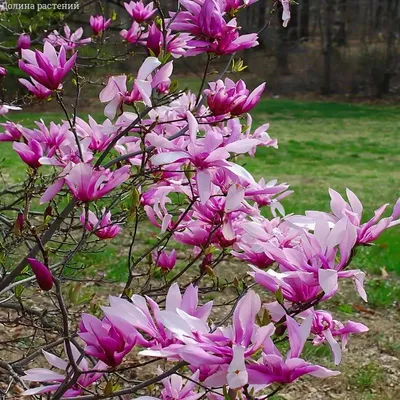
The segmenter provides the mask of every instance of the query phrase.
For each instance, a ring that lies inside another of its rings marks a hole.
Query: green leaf
[[[163,63],[161,64],[166,64],[169,60],[171,57],[171,53],[167,52],[162,58],[160,61]]]
[[[21,299],[22,293],[24,292],[25,288],[23,285],[17,285],[14,290],[15,295],[17,299]]]
[[[224,399],[227,400],[231,400],[229,396],[227,387],[225,384],[223,387],[223,391]]]
[[[107,396],[111,394],[113,391],[113,384],[112,380],[109,380],[106,385],[103,392],[103,395]]]
[[[135,219],[136,215],[136,210],[140,203],[140,193],[136,187],[133,187],[129,198],[128,209],[128,219],[129,221],[133,221]]]
[[[79,301],[81,292],[82,284],[80,283],[76,284],[71,284],[69,288],[69,299],[71,303],[75,304]]]
[[[283,296],[281,286],[275,293],[276,300],[277,300],[280,305],[283,305],[284,303],[284,298]]]
[[[127,288],[127,290],[126,288],[124,292],[125,296],[127,296],[129,298],[131,298],[133,296],[134,292],[132,288]]]
[[[238,59],[237,61],[233,60],[232,63],[232,72],[234,72],[238,73],[243,71],[248,67],[246,66],[245,66],[242,59]]]
[[[78,299],[76,303],[78,305],[88,304],[93,298],[94,297],[94,293],[90,293],[83,295],[80,297]]]
[[[179,83],[177,80],[172,80],[170,85],[169,88],[169,92],[172,93],[176,91],[178,89]]]

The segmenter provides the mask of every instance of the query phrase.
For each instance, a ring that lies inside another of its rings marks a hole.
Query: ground
[[[358,195],[365,207],[365,216],[371,217],[375,209],[387,202],[393,205],[400,194],[400,154],[400,128],[399,107],[321,102],[301,102],[277,99],[264,99],[258,106],[254,116],[254,125],[270,122],[270,136],[279,139],[279,150],[269,149],[259,149],[255,158],[242,158],[242,162],[257,178],[276,179],[290,183],[294,193],[284,201],[286,212],[303,213],[306,209],[329,210],[328,188],[332,187],[343,194],[347,186]],[[352,285],[345,285],[343,292],[327,304],[327,308],[334,312],[338,319],[359,321],[369,326],[370,330],[367,334],[351,338],[341,366],[342,376],[320,381],[305,379],[286,389],[273,399],[300,400],[334,399],[349,400],[394,400],[400,398],[400,324],[399,311],[400,289],[400,230],[398,226],[382,235],[375,246],[361,249],[354,261],[353,266],[364,270],[368,275],[367,292],[370,300],[366,305],[358,297]],[[124,245],[114,239],[108,251],[87,257],[85,261],[103,269],[111,279],[123,279],[126,267],[122,257],[114,257],[124,253]],[[4,180],[23,178],[24,172],[18,159],[9,149],[9,144],[1,144],[0,165]],[[60,114],[15,114],[10,117],[16,121],[29,124],[42,117],[46,122],[61,118]],[[322,347],[308,346],[307,353],[312,358],[323,359],[323,364],[332,367],[329,351]],[[145,233],[142,238],[143,242],[149,244],[155,239]],[[221,269],[219,273],[222,277],[225,271]]]

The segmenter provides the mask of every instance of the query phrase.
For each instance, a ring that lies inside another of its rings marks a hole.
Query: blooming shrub
[[[254,129],[249,112],[258,104],[265,87],[264,82],[251,92],[243,81],[219,76],[208,83],[210,66],[216,57],[257,46],[257,33],[242,35],[234,15],[255,1],[183,0],[179,9],[165,16],[157,2],[146,5],[141,1],[124,4],[132,22],[130,30],[121,30],[121,38],[148,53],[132,81],[124,74],[107,77],[98,98],[104,105],[104,123],[78,114],[78,106],[69,111],[63,100],[63,83],[74,75],[78,104],[82,99],[79,49],[105,41],[114,21],[103,15],[89,17],[94,36],[86,39],[81,28],[72,33],[68,25],[45,35],[35,49],[25,36],[20,42],[19,68],[29,76],[20,83],[38,100],[55,98],[67,118],[47,125],[42,120],[32,129],[9,121],[2,124],[1,141],[13,141],[13,148],[27,168],[27,178],[22,191],[21,210],[15,210],[13,197],[3,208],[11,225],[5,253],[11,261],[1,276],[0,293],[7,302],[9,293],[23,309],[25,287],[31,286],[29,297],[43,310],[35,313],[38,335],[36,351],[15,363],[3,362],[27,395],[47,395],[50,399],[69,398],[90,399],[137,396],[143,399],[266,399],[280,387],[308,374],[321,379],[340,373],[305,360],[303,351],[306,341],[331,347],[333,364],[339,364],[350,334],[366,332],[369,328],[354,321],[341,322],[318,306],[338,293],[341,279],[353,279],[358,294],[366,301],[363,271],[349,267],[358,247],[372,244],[384,230],[400,223],[400,200],[396,204],[390,217],[382,218],[387,205],[380,207],[372,218],[363,222],[363,206],[353,191],[347,190],[347,200],[331,188],[331,213],[309,211],[303,216],[286,214],[281,201],[291,193],[288,184],[256,179],[240,163],[241,155],[255,156],[259,147],[277,148],[277,140],[268,136],[268,123]],[[120,292],[114,285],[107,305],[90,304],[68,269],[78,255],[94,250],[107,252],[108,239],[130,240],[127,262],[128,275]],[[194,56],[204,53],[207,60],[199,94],[181,90],[172,80],[174,58]],[[154,362],[159,368],[152,378],[130,379],[135,369]],[[146,247],[139,243],[138,232],[156,231],[156,243]],[[235,293],[228,301],[205,302],[208,292]],[[233,264],[241,267],[242,277],[223,280],[224,270]],[[24,368],[43,353],[50,368]],[[22,249],[25,243],[29,252],[16,264],[14,248]],[[49,321],[41,299],[51,300],[53,322]],[[290,20],[289,1],[282,0],[284,25]],[[18,104],[0,105],[0,115],[20,108]],[[62,358],[57,355],[61,343],[65,344]],[[42,223],[36,216],[45,208]],[[7,72],[0,66],[0,80]]]

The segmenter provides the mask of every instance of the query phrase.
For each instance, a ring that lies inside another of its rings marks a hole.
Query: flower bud
[[[38,284],[41,289],[47,291],[51,290],[51,289],[53,285],[53,277],[50,271],[44,264],[37,260],[33,258],[27,258],[27,260],[33,271],[37,279]]]
[[[30,35],[28,34],[21,34],[18,39],[17,44],[17,48],[19,52],[23,49],[29,49],[31,44],[30,37]]]
[[[99,15],[95,16],[91,16],[90,19],[90,25],[93,31],[94,35],[98,35],[109,27],[111,23],[111,19],[106,20],[103,15]]]
[[[17,219],[17,225],[20,232],[24,231],[23,230],[24,224],[24,216],[23,212],[20,211],[18,214]]]
[[[153,262],[164,271],[169,271],[173,269],[176,263],[176,250],[174,249],[169,253],[165,251],[162,251],[158,253],[157,252],[153,253]]]

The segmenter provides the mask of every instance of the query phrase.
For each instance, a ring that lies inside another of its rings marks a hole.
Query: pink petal
[[[327,329],[323,333],[328,343],[332,350],[335,365],[339,365],[342,357],[342,353],[341,348],[339,344],[334,338],[332,334],[331,330]]]
[[[210,197],[211,193],[211,177],[208,171],[206,170],[200,170],[199,172],[198,170],[196,177],[198,193],[200,198],[201,203],[204,204],[207,202]]]
[[[61,190],[65,182],[66,181],[62,178],[58,179],[55,183],[48,187],[42,196],[40,200],[40,204],[42,204],[48,202],[54,198],[57,193]]]

